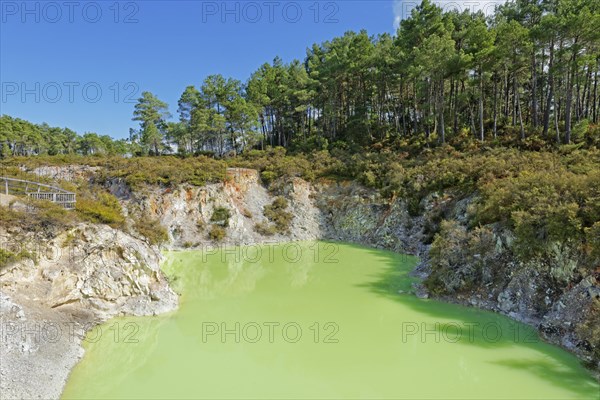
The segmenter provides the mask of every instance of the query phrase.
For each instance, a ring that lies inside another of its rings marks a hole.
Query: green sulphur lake
[[[495,314],[414,297],[408,293],[412,282],[408,274],[417,262],[415,258],[353,245],[318,242],[229,248],[219,251],[169,253],[163,267],[181,298],[180,310],[164,316],[114,319],[88,334],[86,355],[73,371],[63,394],[64,399],[266,398],[477,399],[598,399],[599,385],[573,356],[558,348],[541,342],[532,329]]]

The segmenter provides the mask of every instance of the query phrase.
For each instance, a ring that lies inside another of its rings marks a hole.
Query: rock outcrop
[[[15,253],[25,252],[33,256],[8,266],[0,272],[0,322],[1,330],[0,361],[0,392],[3,398],[58,398],[71,369],[82,355],[81,341],[85,332],[96,324],[118,315],[153,315],[170,311],[177,307],[178,299],[159,268],[161,257],[159,250],[132,236],[104,225],[83,224],[49,238],[40,238],[16,228],[10,232],[0,232],[3,247]]]
[[[281,192],[288,200],[288,210],[294,215],[287,232],[266,236],[259,233],[255,228],[257,224],[266,222],[263,209],[274,201],[276,193],[270,192],[262,185],[257,171],[246,169],[236,168],[227,170],[227,178],[226,182],[198,187],[183,185],[175,188],[163,189],[149,187],[131,194],[120,184],[113,182],[109,187],[112,192],[122,200],[124,207],[132,218],[143,216],[155,220],[168,230],[170,249],[193,248],[218,245],[238,245],[271,242],[314,240],[324,237],[322,231],[324,223],[320,210],[316,207],[314,199],[315,189],[307,182],[298,178],[281,181]],[[221,207],[226,208],[230,214],[224,239],[217,244],[209,238],[208,233],[214,211]]]

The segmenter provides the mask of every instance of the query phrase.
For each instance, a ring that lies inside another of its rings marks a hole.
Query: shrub
[[[76,212],[85,220],[96,223],[102,223],[110,225],[114,227],[119,227],[123,226],[125,219],[121,213],[121,207],[113,196],[109,194],[103,194],[98,201],[90,198],[78,198],[76,205]]]
[[[465,244],[467,240],[467,233],[464,227],[463,227],[455,221],[442,221],[440,232],[436,234],[431,246],[430,253],[430,257],[432,272],[425,282],[425,284],[432,293],[437,294],[456,291],[462,286],[462,277],[458,276],[454,271],[459,264],[463,262],[463,253]],[[452,278],[451,281],[447,278]]]
[[[431,246],[430,257],[432,272],[424,283],[432,293],[437,294],[452,293],[470,289],[480,283],[485,279],[490,279],[491,269],[495,255],[495,242],[493,233],[488,228],[479,228],[469,231],[457,222],[443,220],[440,225],[440,232],[436,235]]]
[[[493,180],[481,186],[482,199],[476,211],[476,222],[485,224],[500,222],[513,230],[516,236],[515,247],[517,256],[524,260],[545,255],[555,243],[583,243],[586,229],[599,219],[600,208],[597,199],[600,191],[596,187],[596,178],[594,173],[578,174],[569,171],[562,165],[557,166],[534,170],[526,169],[514,176]]]
[[[78,236],[74,233],[69,232],[66,236],[62,244],[62,248],[68,248],[76,241],[77,237]]]
[[[286,149],[279,147],[274,147],[263,151],[255,150],[247,151],[237,158],[228,160],[229,166],[255,169],[259,171],[262,180],[264,184],[269,185],[278,178],[283,177],[300,177],[306,180],[311,181],[319,177],[335,173],[335,171],[342,168],[343,162],[330,156],[329,152],[325,150],[311,153],[307,155],[301,153],[293,155],[288,155]]]
[[[147,239],[148,242],[153,245],[160,245],[167,242],[169,238],[167,230],[161,225],[159,221],[155,220],[150,220],[142,217],[140,218],[136,218],[134,228],[137,232]]]
[[[0,206],[0,225],[6,228],[18,226],[27,231],[48,233],[59,227],[66,227],[71,226],[78,222],[77,214],[67,210],[56,204],[46,201],[28,200],[28,206],[27,210],[16,210],[6,207]]]
[[[421,204],[421,199],[415,196],[409,196],[406,201],[407,201],[407,210],[409,214],[411,217],[415,217],[419,216],[424,212],[423,208]]]
[[[270,221],[274,223],[276,232],[283,234],[287,233],[289,231],[289,227],[294,216],[289,212],[285,211],[288,207],[288,203],[286,199],[282,197],[278,197],[274,199],[272,204],[264,207],[264,216]]]
[[[264,184],[268,186],[271,183],[277,178],[277,174],[275,172],[271,171],[265,171],[261,172],[261,178]]]
[[[210,230],[209,233],[209,239],[215,241],[222,241],[226,236],[226,230],[222,226],[216,225],[212,225]]]
[[[424,215],[423,238],[423,242],[426,244],[431,244],[433,240],[435,235],[439,232],[440,224],[444,218],[447,206],[449,205],[441,204],[437,204],[430,210]]]
[[[255,224],[254,228],[256,232],[264,236],[272,236],[276,234],[277,230],[275,226],[271,224],[264,222],[260,222],[256,224]]]
[[[172,186],[185,183],[197,186],[203,186],[208,183],[214,183],[222,181],[225,177],[226,165],[223,161],[204,156],[182,158],[171,156],[164,156],[160,157],[138,157],[130,159],[118,158],[111,159],[103,165],[104,169],[99,176],[101,181],[107,181],[113,178],[123,178],[130,187],[137,188],[144,184],[157,184],[167,186]]]
[[[589,121],[586,119],[582,119],[582,120],[574,125],[572,131],[571,135],[571,139],[573,143],[577,143],[582,142],[585,138],[586,140],[586,135],[588,134],[590,125]]]
[[[14,253],[11,252],[7,250],[0,248],[0,270],[2,269],[9,264],[14,260]]]
[[[127,158],[112,156],[104,156],[100,157],[69,155],[58,155],[56,156],[18,157],[12,157],[2,162],[2,167],[9,166],[25,166],[32,169],[41,166],[53,166],[76,165],[96,167],[96,165],[103,168],[94,174],[94,182],[102,184],[116,178],[121,178],[132,188],[136,189],[146,184],[156,184],[170,186],[186,183],[197,186],[203,186],[208,183],[215,183],[224,181],[227,165],[224,161],[201,155],[197,157],[182,158],[173,156]]]
[[[281,197],[276,197],[270,207],[275,210],[283,210],[287,208],[288,206],[288,202],[285,198]]]
[[[524,260],[543,255],[548,251],[553,243],[567,243],[572,239],[577,238],[581,236],[581,223],[577,217],[578,205],[575,203],[567,203],[565,204],[556,204],[549,206],[546,204],[540,204],[528,210],[518,211],[514,211],[511,216],[514,226],[514,232],[516,236],[515,247],[516,252],[519,257]]]
[[[30,216],[28,219],[32,222],[33,230],[37,230],[36,227],[41,229],[69,226],[76,222],[78,218],[73,218],[73,212],[65,210],[64,208],[54,203],[46,201],[30,201]]]
[[[600,125],[589,125],[588,130],[585,135],[585,137],[587,145],[591,147],[591,146],[600,147]]]
[[[229,225],[229,220],[231,216],[230,210],[224,207],[220,206],[220,207],[215,208],[211,217],[210,220],[212,222],[223,227],[228,227]]]
[[[591,258],[590,267],[593,265],[600,265],[600,220],[591,227],[585,229],[586,239],[587,251]]]
[[[1,270],[13,263],[17,262],[24,259],[30,259],[35,260],[35,255],[31,253],[26,250],[22,250],[18,253],[14,253],[8,250],[2,249],[0,247],[0,270]]]
[[[576,332],[582,339],[586,341],[588,345],[591,349],[592,357],[591,363],[588,365],[592,368],[596,367],[600,361],[600,300],[596,299],[593,299],[589,309],[584,315],[584,321],[576,327]]]

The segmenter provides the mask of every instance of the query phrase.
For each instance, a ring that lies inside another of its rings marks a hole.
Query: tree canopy
[[[462,147],[475,140],[489,144],[526,143],[542,146],[597,141],[597,126],[600,116],[600,98],[598,91],[600,67],[600,3],[595,0],[516,0],[497,7],[493,15],[443,10],[428,0],[424,0],[400,24],[395,35],[384,34],[371,36],[365,31],[351,32],[308,48],[305,59],[287,63],[278,57],[258,68],[245,83],[219,74],[207,76],[199,87],[187,86],[178,101],[178,121],[171,121],[168,105],[149,92],[144,92],[134,107],[133,120],[139,122],[139,128],[131,131],[127,144],[90,134],[79,137],[72,131],[40,125],[36,126],[6,117],[0,129],[0,150],[3,155],[56,154],[78,152],[85,154],[109,153],[154,154],[237,154],[246,149],[279,146],[302,151],[338,147],[355,149],[390,148],[428,148],[448,143]]]

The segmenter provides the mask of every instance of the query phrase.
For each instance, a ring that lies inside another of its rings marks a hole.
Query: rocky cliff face
[[[184,186],[165,190],[152,187],[133,193],[117,182],[110,184],[110,191],[121,199],[124,206],[131,218],[142,216],[155,220],[167,229],[169,236],[169,248],[174,249],[215,245],[251,244],[265,242],[278,242],[325,239],[351,242],[413,254],[423,254],[428,246],[422,244],[423,217],[410,217],[403,201],[390,202],[382,197],[378,193],[351,182],[336,183],[328,182],[312,184],[299,178],[281,179],[272,184],[269,191],[261,183],[257,171],[244,169],[229,169],[227,182],[200,187]],[[275,234],[271,236],[258,233],[255,225],[268,221],[264,215],[264,208],[272,203],[277,196],[283,196],[289,203],[288,209],[293,216],[288,232]],[[211,217],[217,207],[226,207],[231,213],[225,238],[218,244],[207,236],[208,228],[211,224]]]
[[[16,228],[8,232],[0,232],[2,246],[15,252],[27,252],[33,259],[22,260],[0,271],[0,313],[1,339],[0,352],[0,392],[3,398],[58,398],[70,370],[82,355],[81,341],[85,332],[96,324],[118,315],[153,315],[175,310],[178,300],[159,268],[161,257],[159,250],[132,236],[106,226],[82,224],[73,229],[57,233],[51,237],[38,237]]]
[[[325,237],[332,240],[352,242],[403,253],[422,256],[426,253],[427,247],[423,242],[423,230],[424,218],[420,216],[416,217],[410,216],[405,202],[401,200],[392,201],[382,198],[378,192],[367,189],[355,183],[338,183],[334,184],[323,184],[317,185],[318,194],[316,204],[324,217]]]
[[[154,248],[128,234],[104,225],[93,225],[81,224],[75,228],[62,233],[40,244],[39,239],[19,232],[5,233],[7,246],[17,246],[35,255],[35,261],[30,259],[3,270],[1,286],[4,293],[13,297],[33,301],[52,309],[57,309],[69,305],[87,310],[96,318],[104,320],[116,315],[149,315],[169,311],[177,307],[177,297],[170,289],[159,268],[161,257],[158,248]]]
[[[204,187],[182,186],[166,190],[152,187],[133,193],[118,182],[113,182],[110,186],[111,192],[121,199],[125,209],[131,218],[151,218],[167,228],[169,239],[168,247],[172,249],[220,245],[236,245],[270,242],[313,240],[323,237],[324,220],[314,201],[315,189],[307,182],[299,178],[295,178],[279,182],[280,187],[277,193],[268,191],[261,183],[257,171],[245,169],[229,169],[225,183],[211,184]],[[256,224],[267,222],[263,209],[272,203],[278,193],[284,195],[288,200],[288,210],[293,216],[288,232],[266,236],[256,232]],[[225,237],[218,243],[210,239],[208,233],[213,222],[211,220],[216,208],[226,208],[231,214],[227,224]]]

